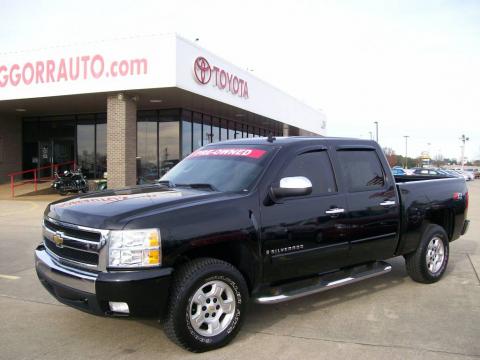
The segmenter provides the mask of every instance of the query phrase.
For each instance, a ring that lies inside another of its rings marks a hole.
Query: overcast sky
[[[467,144],[466,153],[469,158],[480,159],[480,1],[473,0],[351,1],[152,1],[80,1],[0,0],[0,52],[6,52],[120,37],[175,32],[191,40],[199,38],[199,44],[236,65],[254,70],[254,74],[318,109],[323,109],[327,116],[328,135],[369,138],[369,131],[374,132],[374,121],[379,121],[379,139],[382,146],[390,146],[403,155],[405,149],[403,135],[409,135],[409,155],[418,156],[421,151],[430,149],[432,154],[441,153],[446,157],[460,157],[460,136],[464,133],[472,139]]]

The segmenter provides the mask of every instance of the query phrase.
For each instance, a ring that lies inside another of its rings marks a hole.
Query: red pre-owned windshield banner
[[[267,151],[259,149],[251,148],[217,148],[215,149],[210,149],[198,150],[189,155],[188,158],[201,157],[206,157],[213,156],[211,157],[219,156],[238,157],[242,157],[258,159],[262,157]]]

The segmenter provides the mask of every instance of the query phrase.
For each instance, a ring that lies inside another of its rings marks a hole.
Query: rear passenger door
[[[262,250],[264,257],[264,271],[265,281],[276,281],[313,274],[345,266],[348,261],[348,245],[346,225],[346,205],[345,196],[339,193],[329,156],[326,150],[309,151],[296,153],[287,161],[275,180],[277,184],[282,177],[305,176],[312,182],[312,191],[310,195],[285,198],[277,203],[262,206]]]
[[[336,152],[337,162],[347,197],[349,237],[350,245],[349,261],[351,265],[369,261],[385,259],[391,257],[396,249],[400,218],[400,209],[395,184],[393,178],[387,175],[384,170],[387,165],[382,163],[374,147],[357,148],[345,147],[339,147]]]

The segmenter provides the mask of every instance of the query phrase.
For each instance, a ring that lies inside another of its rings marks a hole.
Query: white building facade
[[[172,34],[168,35],[126,39],[0,55],[0,182],[8,181],[7,173],[38,168],[40,176],[48,176],[55,164],[78,164],[89,178],[100,178],[108,170],[109,187],[127,186],[157,178],[188,154],[205,144],[229,139],[272,135],[326,135],[326,120],[323,113],[310,107],[243,70],[191,42]]]

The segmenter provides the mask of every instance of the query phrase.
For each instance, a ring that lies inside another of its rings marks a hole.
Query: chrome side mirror
[[[270,191],[270,196],[274,202],[275,201],[282,198],[294,196],[303,196],[311,194],[312,190],[312,185],[311,181],[307,178],[303,176],[296,176],[294,177],[286,177],[281,179],[279,183],[279,187],[272,187]]]

